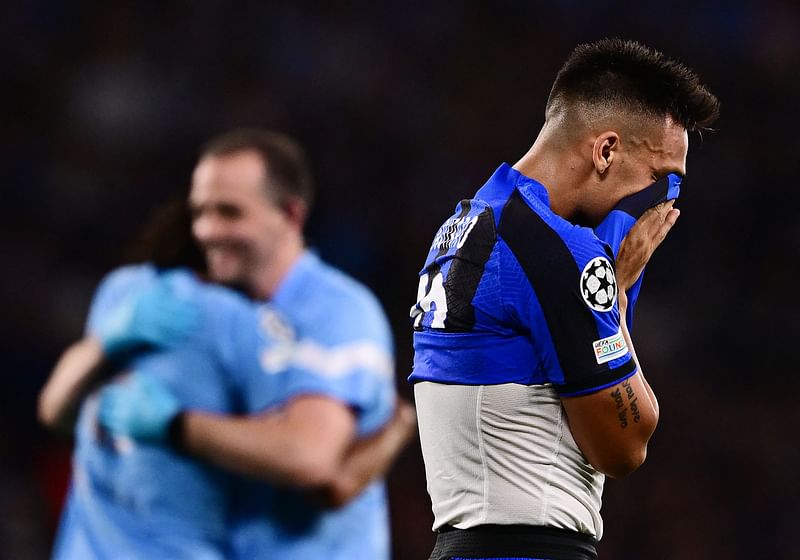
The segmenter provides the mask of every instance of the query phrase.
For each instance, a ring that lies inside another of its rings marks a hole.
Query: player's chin
[[[209,275],[212,281],[226,284],[239,282],[243,276],[244,264],[241,258],[229,252],[210,252],[207,256],[207,263]]]

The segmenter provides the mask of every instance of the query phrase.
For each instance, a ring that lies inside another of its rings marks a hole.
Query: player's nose
[[[192,226],[193,233],[197,240],[202,243],[206,243],[215,241],[225,236],[226,232],[224,221],[210,213],[195,217]]]

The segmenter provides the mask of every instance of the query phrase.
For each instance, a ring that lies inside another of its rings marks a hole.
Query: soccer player
[[[152,558],[156,557],[226,559],[229,548],[228,521],[234,488],[232,476],[212,466],[201,464],[152,445],[138,445],[128,439],[113,436],[97,422],[99,399],[96,393],[83,402],[76,430],[72,483],[53,556],[57,559]],[[128,379],[119,376],[113,383],[147,384],[152,377],[165,380],[184,404],[228,413],[237,411],[235,396],[247,375],[262,375],[257,358],[263,343],[258,338],[258,317],[251,303],[228,289],[205,285],[187,271],[170,272],[168,285],[161,281],[159,271],[151,265],[118,268],[102,283],[93,302],[87,327],[88,337],[66,354],[42,397],[49,401],[70,384],[88,384],[91,378],[70,376],[75,364],[94,352],[97,361],[108,356],[121,357],[129,340],[147,340],[146,329],[165,329],[175,345],[160,352],[139,353],[119,364],[123,371],[135,371]],[[158,295],[159,290],[176,291],[194,302],[193,306],[181,306],[180,301],[164,305]],[[125,321],[136,321],[140,334],[121,337],[114,334]],[[181,343],[179,331],[198,321],[197,332]],[[144,296],[131,305],[126,300],[135,294]],[[191,314],[199,309],[196,320]]]
[[[286,137],[262,131],[235,131],[209,142],[194,172],[190,201],[195,236],[205,254],[210,279],[239,288],[256,300],[268,300],[275,313],[264,318],[265,329],[282,342],[263,353],[260,360],[269,373],[253,379],[241,397],[246,417],[218,414],[192,406],[176,407],[173,391],[154,381],[130,384],[108,392],[101,413],[117,435],[127,432],[136,437],[163,439],[169,424],[182,451],[238,473],[280,480],[281,460],[302,466],[290,481],[313,487],[335,476],[355,437],[372,433],[391,416],[394,396],[391,339],[387,321],[377,301],[364,287],[325,264],[303,247],[302,229],[311,199],[311,182],[301,150]],[[233,538],[234,555],[244,558],[309,558],[321,555],[331,558],[388,558],[388,522],[383,484],[374,483],[349,504],[335,511],[321,509],[299,492],[288,487],[241,482]],[[143,410],[152,415],[143,423]]]
[[[603,530],[600,509],[604,476],[623,477],[641,465],[660,410],[637,360],[627,327],[627,293],[679,216],[670,199],[643,213],[614,253],[593,231],[621,200],[642,191],[660,178],[685,175],[689,131],[710,127],[718,114],[718,102],[686,67],[639,43],[615,39],[577,46],[558,73],[546,105],[545,123],[532,147],[513,167],[503,164],[472,199],[462,201],[436,234],[420,276],[417,304],[412,307],[415,355],[411,381],[414,385],[422,450],[438,536],[432,559],[468,558],[593,559]]]
[[[139,353],[120,367],[136,373],[112,383],[111,387],[134,386],[147,395],[146,407],[195,407],[227,413],[240,411],[241,394],[252,386],[247,377],[254,377],[257,385],[266,376],[261,357],[281,345],[263,327],[267,316],[272,327],[281,318],[267,306],[257,310],[251,302],[230,291],[205,284],[183,269],[163,275],[152,264],[119,268],[103,282],[94,300],[88,326],[89,336],[64,356],[69,364],[87,353],[114,357],[134,343],[154,342],[163,335],[174,346],[157,352]],[[134,444],[131,440],[115,436],[98,423],[98,408],[106,404],[93,394],[83,406],[77,431],[73,482],[53,558],[114,558],[121,554],[135,557],[230,558],[229,518],[231,513],[234,479],[223,471],[168,451],[159,446]],[[374,436],[362,440],[347,453],[332,480],[304,479],[304,464],[285,457],[275,461],[266,475],[271,481],[284,480],[290,484],[331,492],[333,505],[340,505],[353,498],[373,478],[385,472],[407,436],[412,421],[396,419]],[[52,392],[76,390],[76,384],[91,380],[74,378],[74,366],[59,364],[42,400],[58,399]],[[152,387],[159,379],[175,392],[166,401]],[[269,383],[283,385],[289,372],[269,370]],[[200,325],[187,340],[181,341],[181,332],[193,321]],[[178,296],[172,301],[160,296],[165,289]],[[167,433],[155,433],[150,439],[165,438]],[[195,307],[200,311],[200,317],[192,318]],[[136,332],[125,333],[133,325]]]
[[[387,319],[375,297],[366,288],[326,264],[305,249],[302,231],[312,197],[310,175],[300,149],[288,139],[261,131],[234,131],[209,142],[194,171],[189,202],[193,215],[193,232],[205,255],[210,276],[214,281],[242,286],[253,299],[267,300],[287,319],[295,332],[288,338],[298,345],[286,364],[298,373],[277,394],[255,389],[248,391],[244,409],[254,415],[244,418],[189,411],[181,415],[181,441],[186,452],[244,474],[251,473],[263,459],[297,454],[306,461],[308,477],[330,477],[339,465],[338,459],[358,435],[371,433],[391,416],[394,398],[392,341]],[[244,488],[234,531],[234,551],[241,558],[388,558],[388,515],[383,484],[375,483],[339,511],[322,510],[289,488],[253,483]],[[264,433],[282,433],[275,425],[288,424],[315,444],[302,446],[293,438],[265,438]],[[281,416],[256,414],[280,406]]]

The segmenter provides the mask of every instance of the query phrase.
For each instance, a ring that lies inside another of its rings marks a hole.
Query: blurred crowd
[[[795,481],[799,421],[793,397],[800,384],[794,352],[800,314],[798,290],[800,231],[797,188],[800,12],[795,2],[730,0],[590,3],[576,0],[469,2],[138,2],[122,0],[77,3],[28,0],[0,4],[0,66],[4,82],[0,116],[0,263],[0,330],[0,558],[35,559],[47,557],[69,470],[70,443],[44,432],[35,421],[35,398],[60,351],[80,336],[91,293],[103,274],[122,261],[138,230],[156,205],[185,191],[200,142],[218,132],[244,124],[288,131],[307,148],[320,190],[308,232],[309,243],[327,260],[367,283],[381,299],[393,323],[398,357],[397,381],[400,392],[410,398],[411,330],[407,314],[416,296],[417,274],[436,228],[461,198],[469,197],[503,160],[513,164],[529,147],[541,125],[548,88],[563,59],[577,43],[612,35],[639,40],[683,61],[696,70],[723,103],[716,133],[692,137],[679,223],[649,267],[633,327],[638,353],[661,404],[661,420],[644,467],[628,479],[608,482],[603,511],[607,527],[600,557],[611,559],[792,558],[794,524],[800,516],[800,492]],[[389,478],[395,558],[425,558],[432,545],[431,516],[420,451],[412,445]]]

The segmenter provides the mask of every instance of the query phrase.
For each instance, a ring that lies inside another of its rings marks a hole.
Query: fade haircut
[[[289,198],[301,199],[310,210],[314,195],[315,187],[306,155],[300,144],[287,135],[269,130],[249,128],[240,128],[223,133],[209,140],[200,150],[200,159],[210,156],[223,156],[251,150],[259,154],[267,170],[267,181],[270,187],[268,195],[273,196],[278,204],[284,204]]]
[[[640,116],[662,119],[668,116],[688,131],[707,131],[719,116],[719,101],[700,81],[697,75],[684,65],[638,42],[613,38],[577,46],[557,74],[546,107],[546,116],[581,105],[590,111],[621,111]]]

